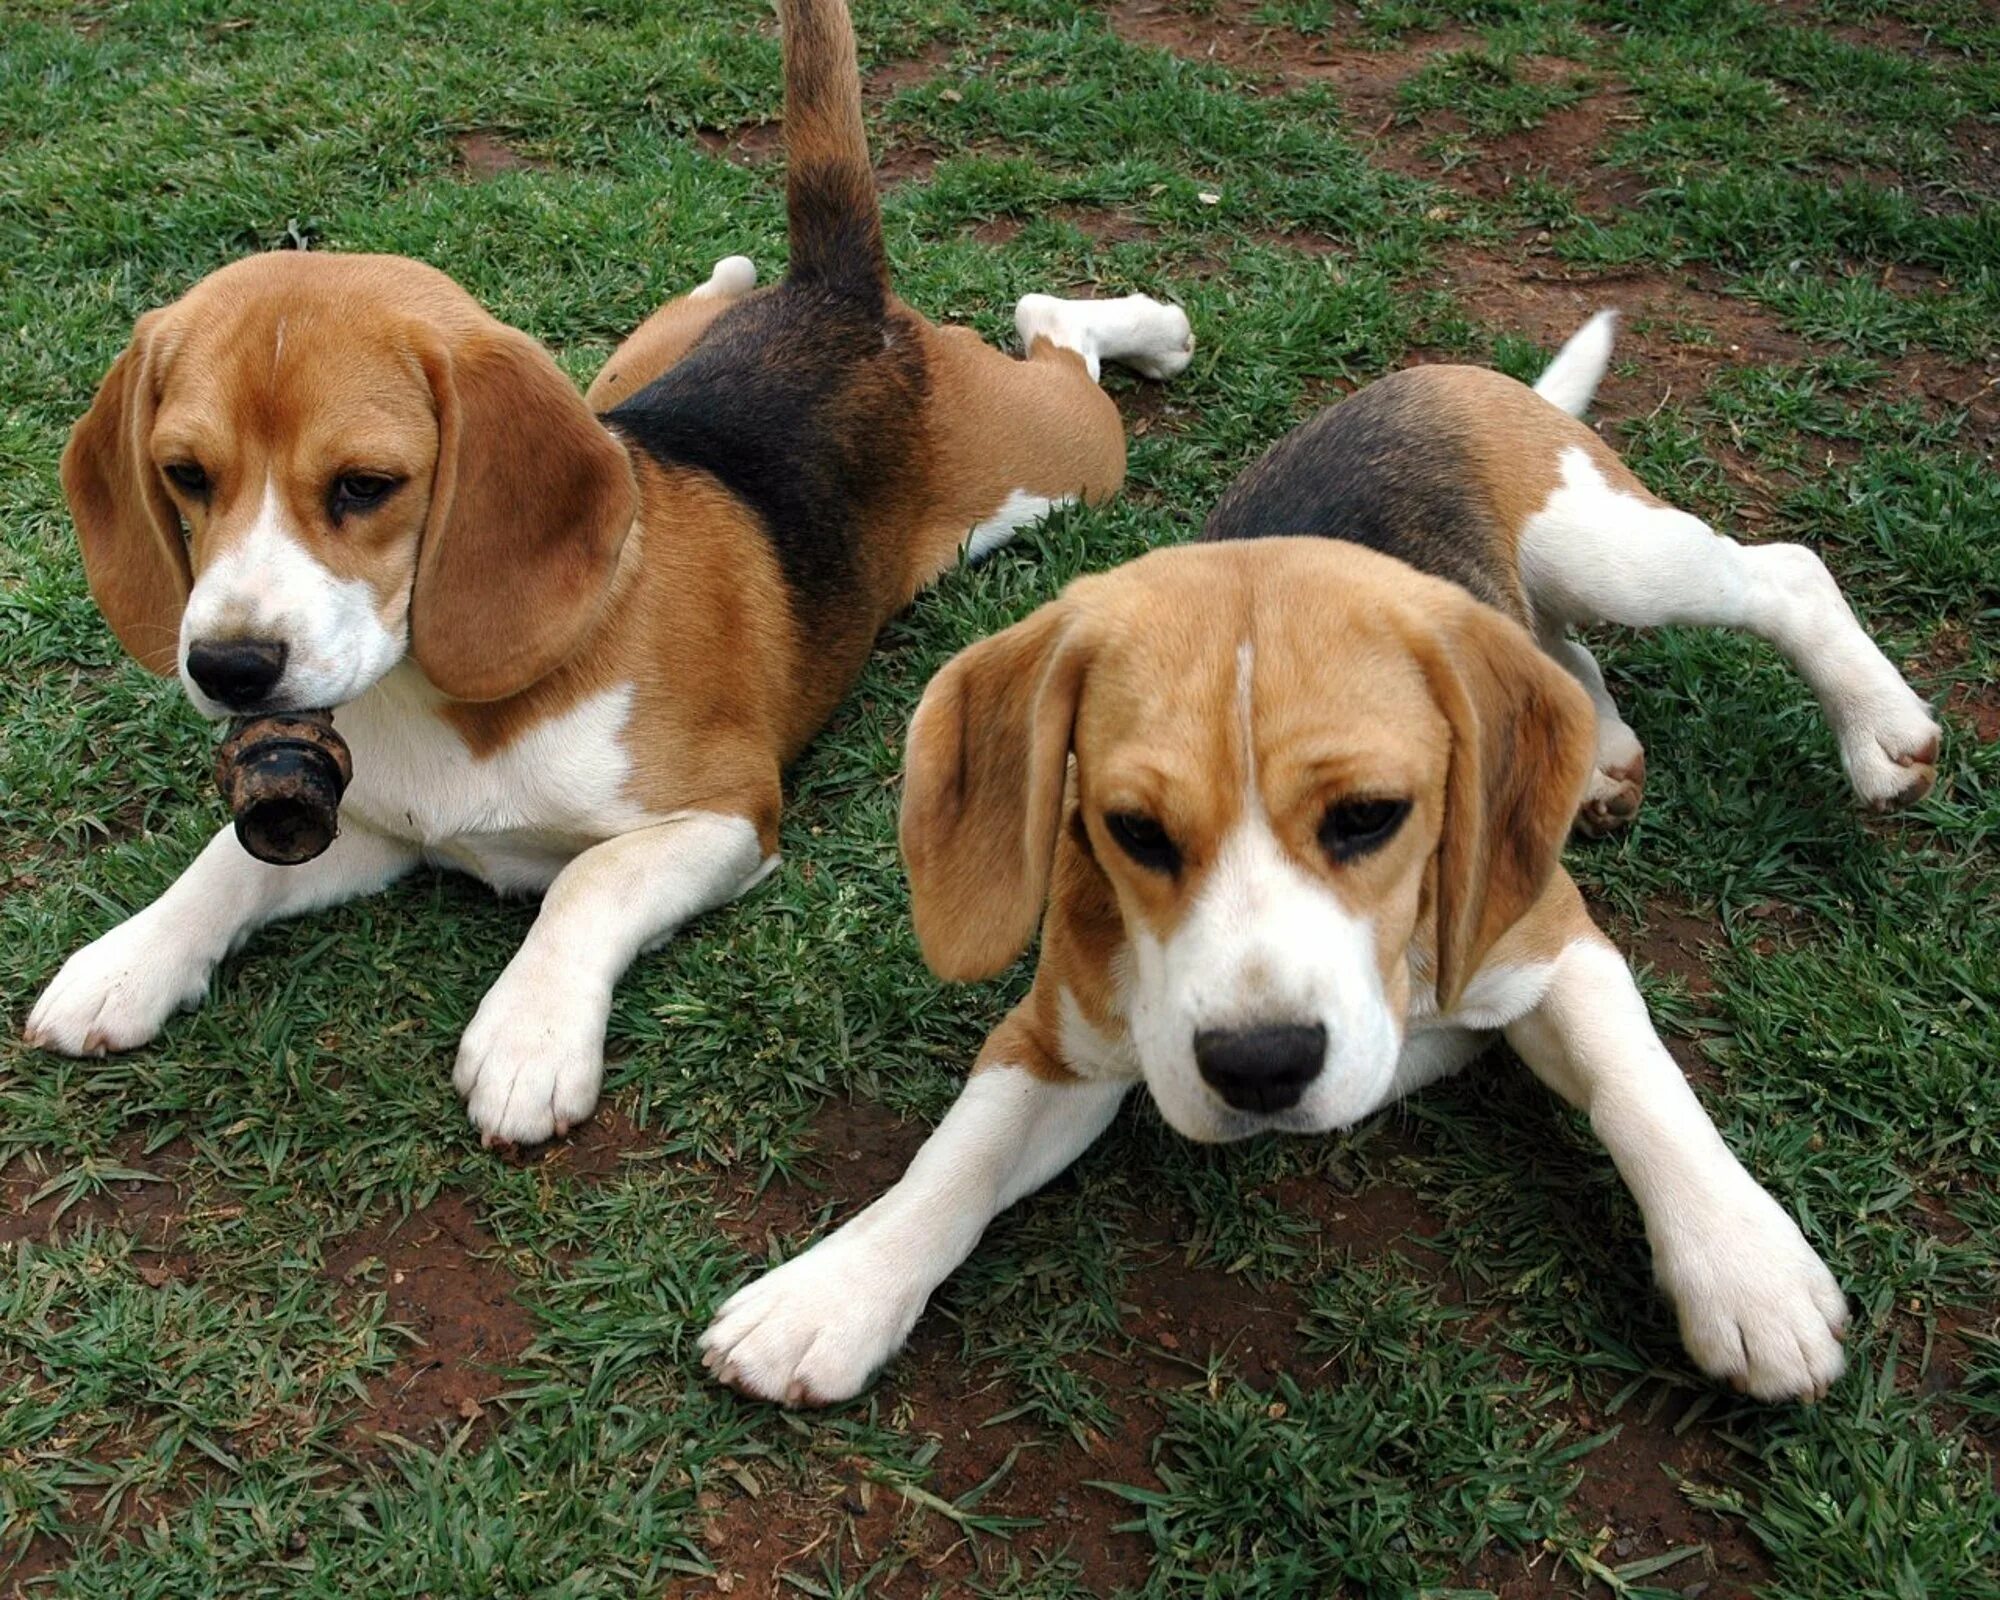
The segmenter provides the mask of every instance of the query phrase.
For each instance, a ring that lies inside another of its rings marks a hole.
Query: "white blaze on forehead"
[[[1258,784],[1254,729],[1254,647],[1248,639],[1239,643],[1236,654],[1236,704],[1245,783],[1245,813],[1262,816],[1263,808]]]
[[[285,510],[273,480],[266,478],[256,520],[200,573],[183,614],[181,630],[181,674],[191,701],[208,716],[223,714],[198,688],[185,671],[188,649],[193,643],[252,639],[276,641],[286,646],[286,668],[273,694],[274,708],[303,709],[341,704],[371,685],[403,655],[407,640],[407,594],[398,598],[385,618],[366,579],[338,577],[313,555]]]

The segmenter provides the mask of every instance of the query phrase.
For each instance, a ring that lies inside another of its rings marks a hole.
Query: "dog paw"
[[[203,999],[212,962],[188,950],[173,932],[139,914],[72,955],[32,1008],[23,1034],[28,1045],[70,1056],[102,1055],[136,1048],[150,1041],[177,1010],[194,1008]]]
[[[1189,319],[1181,307],[1137,295],[1128,297],[1134,308],[1131,341],[1122,352],[1107,351],[1107,355],[1144,377],[1163,382],[1179,375],[1191,363],[1195,340]]]
[[[705,1368],[720,1381],[749,1396],[796,1407],[822,1406],[854,1397],[902,1346],[928,1297],[917,1291],[907,1268],[864,1241],[837,1234],[739,1290],[721,1308],[700,1342]]]
[[[1845,1370],[1844,1339],[1848,1317],[1847,1301],[1835,1279],[1793,1223],[1770,1197],[1759,1190],[1726,1221],[1676,1252],[1658,1257],[1658,1277],[1675,1305],[1684,1346],[1704,1372],[1761,1401],[1811,1401],[1821,1398]]]
[[[1600,766],[1593,773],[1575,821],[1576,831],[1589,838],[1603,838],[1624,829],[1638,813],[1643,795],[1646,767],[1642,751],[1617,766]]]
[[[595,1110],[601,1084],[604,1031],[610,999],[578,994],[562,974],[547,975],[510,968],[485,996],[459,1047],[453,1081],[486,1147],[535,1145],[566,1133]]]
[[[1886,703],[1869,716],[1841,730],[1841,760],[1857,796],[1872,812],[1888,812],[1918,803],[1929,793],[1935,782],[1941,732],[1926,704],[1898,680],[1895,694],[1881,697]]]

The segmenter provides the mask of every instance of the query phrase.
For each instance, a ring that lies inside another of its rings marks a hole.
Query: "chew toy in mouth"
[[[349,749],[334,728],[331,711],[274,714],[237,721],[216,753],[216,781],[233,818],[238,839],[252,856],[275,865],[297,865],[322,854],[338,833],[338,807],[353,770]]]

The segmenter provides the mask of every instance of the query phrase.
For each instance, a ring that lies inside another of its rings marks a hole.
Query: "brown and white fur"
[[[334,846],[308,865],[275,868],[250,858],[226,827],[162,898],[69,959],[30,1012],[28,1041],[69,1055],[132,1049],[201,997],[215,965],[263,923],[376,891],[426,860],[544,898],[529,936],[480,1006],[459,1047],[455,1080],[486,1142],[534,1143],[566,1130],[595,1107],[612,986],[637,953],[755,884],[776,866],[781,770],[817,730],[855,676],[881,624],[955,561],[987,551],[1056,503],[1113,494],[1125,469],[1121,420],[1096,380],[1101,359],[1166,378],[1190,359],[1186,316],[1140,295],[1101,303],[1028,296],[1016,315],[1027,359],[1003,357],[966,329],[932,326],[890,293],[847,11],[837,0],[784,0],[790,261],[784,282],[762,292],[741,256],[642,325],[581,397],[538,344],[493,319],[443,274],[403,258],[273,254],[233,263],[139,323],[66,449],[62,471],[94,596],[126,649],[155,672],[178,672],[204,715],[334,706],[356,768]]]
[[[1861,632],[1818,560],[1799,548],[1740,547],[1648,496],[1595,436],[1542,394],[1484,370],[1430,366],[1382,381],[1283,441],[1218,506],[1205,538],[1075,583],[1056,601],[952,660],[926,690],[910,731],[902,832],[919,941],[940,976],[971,980],[1005,968],[1042,926],[1033,988],[989,1038],[962,1095],[890,1192],[813,1248],[736,1293],[703,1338],[709,1368],[742,1391],[798,1405],[852,1396],[901,1345],[931,1293],[971,1250],[993,1216],[1061,1171],[1098,1137],[1131,1087],[1142,1080],[1168,1123],[1198,1141],[1342,1128],[1475,1058],[1497,1030],[1540,1078],[1588,1116],[1643,1210],[1656,1271],[1697,1365],[1762,1399],[1815,1398],[1843,1371],[1844,1295],[1793,1222],[1730,1153],[1654,1031],[1626,962],[1597,929],[1557,858],[1574,821],[1638,758],[1589,661],[1561,630],[1581,619],[1732,623],[1769,636],[1815,682],[1865,799],[1909,798],[1928,786],[1937,733],[1922,705]],[[1540,387],[1580,411],[1604,366],[1610,326],[1598,323],[1565,350]]]

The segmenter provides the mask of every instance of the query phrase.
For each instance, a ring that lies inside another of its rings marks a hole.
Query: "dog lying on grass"
[[[65,451],[62,473],[95,599],[124,646],[153,671],[176,672],[208,717],[330,709],[354,765],[332,846],[299,866],[255,860],[226,828],[158,901],[70,957],[30,1012],[27,1041],[71,1056],[137,1048],[202,996],[215,965],[262,924],[374,892],[426,860],[544,898],[532,929],[464,1032],[454,1078],[486,1143],[533,1144],[565,1131],[596,1106],[613,984],[638,953],[775,869],[782,771],[834,710],[885,620],[952,564],[989,552],[1062,501],[1113,494],[1125,471],[1122,421],[1097,381],[1104,359],[1165,379],[1187,364],[1193,341],[1183,312],[1140,295],[1093,303],[1027,295],[1016,309],[1026,360],[1004,357],[967,329],[933,326],[891,293],[848,12],[838,0],[783,0],[790,260],[783,282],[758,292],[752,262],[735,256],[636,330],[581,396],[538,344],[492,318],[444,274],[405,258],[278,253],[235,262],[139,322]]]
[[[1285,438],[1225,494],[1198,542],[1080,581],[1021,623],[960,653],[929,685],[911,727],[901,828],[917,932],[928,963],[945,979],[979,979],[1011,964],[1042,925],[1033,989],[987,1040],[966,1088],[894,1189],[820,1243],[732,1296],[702,1339],[708,1367],[741,1391],[801,1406],[851,1397],[902,1344],[933,1290],[966,1257],[993,1216],[1070,1165],[1142,1080],[1168,1123],[1198,1141],[1343,1128],[1475,1058],[1497,1030],[1543,1081],[1587,1115],[1642,1208],[1657,1275],[1697,1365],[1762,1400],[1815,1399],[1842,1373],[1846,1298],[1797,1226],[1730,1153],[1653,1029],[1628,965],[1595,926],[1558,856],[1570,830],[1615,827],[1636,808],[1644,757],[1568,625],[1588,621],[1741,626],[1771,640],[1818,691],[1857,794],[1875,808],[1914,802],[1931,787],[1939,733],[1925,707],[1862,631],[1818,557],[1795,545],[1740,546],[1655,499],[1577,417],[1610,355],[1607,316],[1575,336],[1533,389],[1483,369],[1431,365],[1382,379]]]

